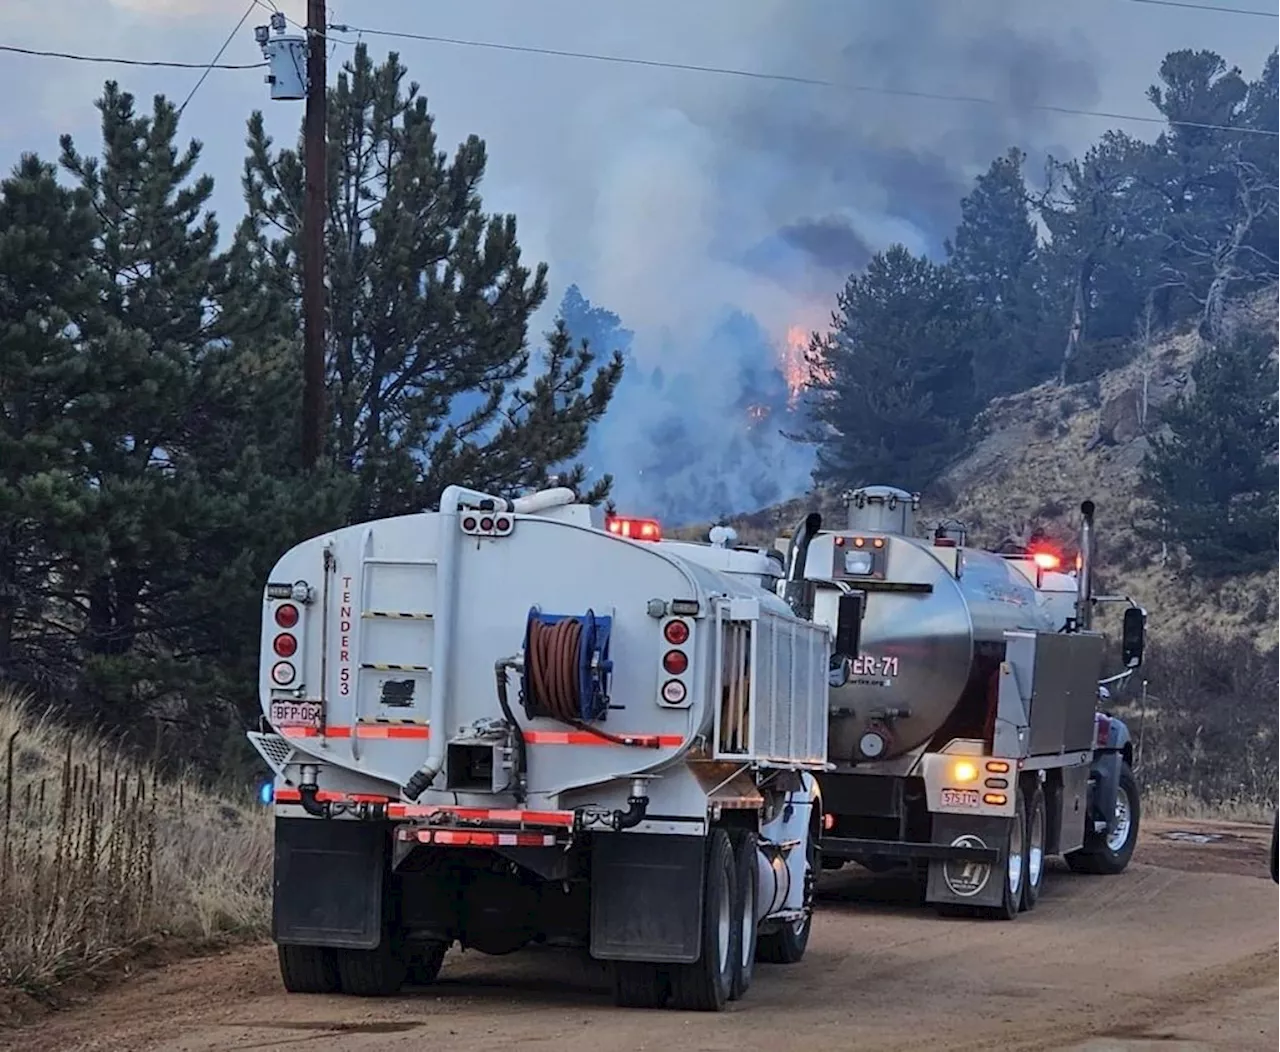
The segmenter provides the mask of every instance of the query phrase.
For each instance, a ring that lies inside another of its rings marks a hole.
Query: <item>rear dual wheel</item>
[[[704,881],[702,951],[698,960],[690,964],[668,965],[645,962],[614,962],[613,973],[615,1003],[620,1007],[653,1008],[665,1006],[691,1011],[721,1011],[728,1001],[742,998],[751,984],[757,952],[758,840],[753,832],[716,829],[709,836]]]
[[[1019,913],[1034,909],[1040,898],[1045,868],[1045,848],[1047,825],[1047,809],[1042,787],[1036,782],[1028,792],[1019,787],[1015,801],[1015,813],[1010,823],[1002,862],[997,864],[995,874],[1002,882],[1001,904],[989,909],[956,903],[938,903],[935,908],[940,915],[956,917],[988,916],[1003,920],[1015,920]]]
[[[1029,791],[1018,789],[1015,816],[1012,824],[1004,869],[1004,899],[995,914],[1001,919],[1014,920],[1019,912],[1028,912],[1034,909],[1040,898],[1045,868],[1045,850],[1047,827],[1047,808],[1043,787],[1037,782],[1031,782]]]

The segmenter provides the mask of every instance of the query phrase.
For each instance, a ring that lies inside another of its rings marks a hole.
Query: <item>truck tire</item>
[[[1087,830],[1082,849],[1064,856],[1070,869],[1078,873],[1096,875],[1115,875],[1121,873],[1129,863],[1137,843],[1141,813],[1140,797],[1137,784],[1129,764],[1122,762],[1116,804],[1116,828],[1110,835]]]
[[[1015,920],[1021,910],[1026,883],[1027,865],[1027,816],[1025,795],[1019,789],[1016,794],[1014,817],[1010,823],[1004,863],[999,869],[1003,890],[1002,903],[991,911],[997,920]]]
[[[339,979],[333,950],[325,947],[290,945],[277,945],[280,975],[286,991],[295,994],[325,994],[338,992]]]
[[[749,988],[753,979],[758,937],[758,837],[753,831],[735,830],[731,834],[736,872],[737,904],[735,908],[737,944],[737,952],[729,996],[729,1000],[739,1000]]]
[[[342,949],[335,951],[341,988],[344,994],[361,997],[383,997],[397,994],[405,981],[409,968],[403,948],[390,932],[384,929],[382,942],[377,948],[370,950]]]
[[[616,961],[613,966],[614,1004],[619,1007],[652,1009],[664,1007],[670,991],[666,973],[656,964],[644,962]]]
[[[806,889],[804,905],[808,908],[808,912],[802,921],[785,924],[780,930],[758,936],[756,960],[767,963],[786,964],[798,963],[803,957],[807,948],[812,926],[813,889],[820,866],[819,849],[815,834],[810,830],[806,853]]]
[[[712,829],[708,839],[704,886],[702,949],[699,959],[691,964],[677,965],[671,968],[671,1001],[674,1008],[695,1011],[721,1011],[729,998],[738,951],[735,909],[737,905],[736,876],[733,850],[726,830]]]
[[[1044,792],[1038,781],[1026,798],[1025,855],[1025,873],[1023,885],[1022,911],[1032,911],[1039,901],[1045,870],[1045,846],[1047,826],[1047,810]]]

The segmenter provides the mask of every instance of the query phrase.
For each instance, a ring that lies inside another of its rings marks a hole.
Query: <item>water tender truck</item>
[[[274,774],[275,852],[272,924],[284,984],[290,992],[383,995],[435,979],[452,944],[501,955],[531,944],[583,948],[611,970],[618,1005],[716,1010],[747,992],[757,959],[792,964],[804,955],[811,925],[821,813],[815,775],[826,766],[830,630],[796,615],[776,593],[782,562],[762,551],[660,544],[657,523],[608,518],[561,487],[509,500],[451,485],[435,511],[357,524],[305,541],[279,559],[264,590],[260,686],[263,726],[249,737]]]

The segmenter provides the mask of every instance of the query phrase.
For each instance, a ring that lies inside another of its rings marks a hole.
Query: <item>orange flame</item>
[[[781,353],[780,368],[788,388],[788,407],[794,408],[802,391],[807,387],[810,380],[809,369],[804,357],[809,345],[810,334],[803,326],[793,325],[788,328],[784,346]]]

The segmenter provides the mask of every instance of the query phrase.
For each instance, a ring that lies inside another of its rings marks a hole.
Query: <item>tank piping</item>
[[[1081,504],[1082,521],[1080,539],[1080,568],[1077,588],[1076,619],[1078,628],[1086,631],[1091,628],[1092,622],[1093,589],[1092,572],[1095,504],[1087,500]]]
[[[646,817],[649,798],[645,791],[646,787],[645,779],[639,778],[633,780],[627,811],[615,810],[612,816],[612,828],[618,832],[635,827]]]
[[[784,599],[799,618],[812,619],[806,596],[807,591],[804,578],[808,550],[813,539],[821,528],[822,518],[819,512],[814,511],[807,514],[795,531],[788,549],[784,593]]]
[[[508,670],[522,671],[523,665],[522,660],[516,656],[498,660],[495,664],[496,687],[499,704],[504,717],[512,729],[516,755],[515,788],[514,795],[517,804],[522,805],[527,798],[527,754],[523,731],[514,716],[508,697]]]

